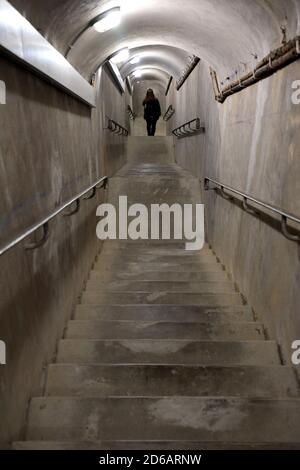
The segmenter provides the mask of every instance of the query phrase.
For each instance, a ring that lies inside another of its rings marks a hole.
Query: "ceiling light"
[[[142,75],[142,71],[139,69],[133,72],[133,76],[136,78],[140,78]]]
[[[125,48],[120,51],[115,55],[111,58],[111,60],[114,64],[118,64],[118,63],[126,61],[129,57],[130,53],[128,48]]]
[[[98,32],[103,33],[107,31],[120,25],[121,21],[121,11],[119,7],[110,10],[104,13],[98,17],[96,21],[93,25],[94,29]]]
[[[130,62],[131,65],[134,65],[139,63],[140,62],[140,58],[141,57],[137,56],[133,58]]]

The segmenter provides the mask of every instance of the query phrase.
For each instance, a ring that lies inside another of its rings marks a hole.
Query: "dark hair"
[[[150,101],[154,101],[156,98],[152,89],[148,89],[147,92],[146,97],[144,101],[144,103],[146,103]]]

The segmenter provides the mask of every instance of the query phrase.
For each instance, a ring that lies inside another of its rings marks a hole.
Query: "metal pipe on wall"
[[[255,69],[241,77],[240,79],[233,82],[228,85],[221,90],[219,86],[216,72],[211,69],[211,74],[215,98],[218,102],[223,103],[225,102],[226,98],[272,75],[281,69],[294,62],[300,58],[300,36],[297,37],[275,50],[271,52],[259,62]]]
[[[176,83],[176,88],[178,92],[193,71],[199,63],[201,59],[196,56],[192,56],[187,66],[183,72],[182,75]]]

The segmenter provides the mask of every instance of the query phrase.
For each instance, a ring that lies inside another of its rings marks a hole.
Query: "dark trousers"
[[[157,119],[152,118],[148,118],[147,121],[147,128],[148,136],[155,136],[156,129]]]

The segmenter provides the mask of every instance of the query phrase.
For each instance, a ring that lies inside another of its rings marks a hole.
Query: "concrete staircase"
[[[185,252],[183,241],[107,241],[91,273],[82,298],[59,346],[56,363],[49,365],[45,395],[31,400],[25,441],[14,444],[16,449],[219,449],[298,448],[300,432],[300,408],[298,383],[292,369],[281,364],[277,343],[266,338],[263,325],[255,321],[251,310],[222,266],[207,245],[201,252]],[[171,140],[167,138],[130,138],[128,163],[110,182],[110,200],[115,202],[119,194],[128,196],[129,203],[186,202],[201,202],[199,181],[174,163]]]

